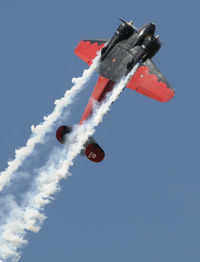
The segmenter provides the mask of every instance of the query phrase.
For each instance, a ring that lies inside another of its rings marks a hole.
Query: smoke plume
[[[72,79],[72,83],[75,85],[71,89],[66,91],[65,95],[60,99],[55,101],[55,107],[52,113],[47,116],[44,116],[44,121],[38,125],[31,127],[32,133],[30,137],[27,141],[25,146],[19,149],[15,150],[15,156],[14,160],[8,162],[8,166],[5,170],[0,173],[0,191],[2,191],[5,185],[9,183],[14,173],[23,163],[26,158],[31,155],[34,149],[36,144],[43,143],[44,138],[46,134],[52,131],[52,127],[56,120],[58,120],[62,113],[65,108],[73,102],[76,96],[82,89],[86,82],[91,78],[92,74],[98,65],[99,59],[99,54],[94,60],[90,68],[84,71],[81,77]]]
[[[0,235],[0,257],[1,261],[8,261],[17,262],[20,258],[20,254],[19,249],[27,243],[25,238],[27,230],[35,232],[39,231],[46,217],[44,213],[44,208],[53,198],[54,194],[60,190],[59,181],[71,175],[69,172],[70,167],[74,164],[74,160],[81,150],[88,139],[95,131],[95,129],[102,120],[104,115],[109,111],[111,105],[118,97],[127,83],[138,67],[138,63],[129,74],[117,84],[115,86],[113,90],[107,97],[102,104],[97,104],[91,118],[82,125],[76,126],[71,134],[67,145],[61,150],[55,149],[50,156],[45,166],[44,166],[38,170],[38,174],[31,189],[26,196],[24,202],[19,206],[11,196],[10,199],[10,205],[12,208],[6,223],[1,226]]]

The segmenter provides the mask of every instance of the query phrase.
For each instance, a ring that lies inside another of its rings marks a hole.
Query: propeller
[[[163,46],[164,46],[163,42],[162,42],[158,39],[161,37],[158,35],[156,35],[155,38],[158,42],[159,41],[159,43]]]
[[[120,18],[119,19],[120,21],[128,25],[133,25],[133,21],[132,20],[129,22],[126,21]]]
[[[119,19],[119,20],[127,25],[131,26],[136,30],[138,30],[138,28],[133,25],[133,21],[132,20],[129,22],[126,21],[120,18]]]
[[[140,29],[138,28],[133,25],[133,21],[132,20],[129,22],[126,21],[120,18],[119,19],[120,21],[127,25],[131,26],[137,31]],[[157,39],[155,40],[157,40],[162,44],[160,45],[164,45],[159,39],[160,36],[158,34],[155,38]]]

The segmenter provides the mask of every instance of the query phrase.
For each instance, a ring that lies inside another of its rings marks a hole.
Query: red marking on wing
[[[166,83],[162,81],[159,81],[157,75],[149,73],[150,69],[146,66],[142,66],[138,68],[136,72],[131,79],[128,84],[127,87],[133,90],[137,91],[137,92],[149,97],[161,102],[165,102],[168,101],[173,98],[175,94],[173,90],[174,89],[168,88],[168,87]]]
[[[103,150],[99,145],[95,143],[92,143],[88,145],[85,152],[88,159],[94,162],[100,162],[104,159],[105,155],[104,151]]]
[[[80,41],[74,52],[74,53],[89,65],[93,64],[92,63],[92,60],[97,56],[97,52],[103,48],[104,44],[99,45],[98,43],[87,41],[81,40],[83,41]]]

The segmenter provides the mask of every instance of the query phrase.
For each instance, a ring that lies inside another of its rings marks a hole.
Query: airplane
[[[101,102],[105,99],[107,93],[111,92],[119,80],[128,74],[139,61],[140,64],[136,71],[126,86],[130,89],[160,102],[166,102],[173,98],[175,94],[175,92],[171,85],[153,62],[152,57],[159,51],[161,44],[159,36],[155,36],[156,27],[154,23],[149,23],[138,29],[133,25],[133,21],[127,22],[121,19],[121,23],[110,40],[81,40],[73,52],[90,66],[93,60],[97,56],[97,52],[101,52],[100,61],[99,65],[96,71],[100,74],[99,78],[86,107],[79,124],[82,125],[92,114],[94,101]],[[90,160],[94,162],[100,162],[105,158],[105,153],[92,136],[90,137],[81,152],[81,155],[85,155]],[[72,130],[72,128],[68,126],[62,126],[57,129],[56,136],[58,141],[64,144],[66,141],[66,137]]]

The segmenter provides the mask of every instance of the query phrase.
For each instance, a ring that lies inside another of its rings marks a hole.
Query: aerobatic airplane
[[[127,75],[138,62],[140,63],[138,68],[135,73],[129,81],[126,86],[131,89],[139,93],[161,102],[166,102],[173,98],[175,94],[174,90],[164,76],[152,61],[151,59],[159,50],[161,46],[161,42],[159,40],[159,36],[154,36],[155,32],[155,23],[150,23],[139,29],[134,28],[132,21],[128,22],[120,19],[122,23],[119,26],[113,36],[110,40],[81,40],[75,50],[75,54],[88,64],[90,66],[98,51],[101,51],[100,62],[97,71],[100,75],[100,76],[88,102],[79,124],[82,124],[91,116],[93,108],[94,101],[102,102],[105,98],[107,93],[111,91],[115,86],[116,83],[123,77]],[[96,142],[93,137],[90,137],[80,154],[86,155],[88,159],[95,162],[99,162],[103,160],[105,155],[104,151]],[[62,126],[57,129],[56,136],[60,143],[65,143],[66,135],[72,131],[72,128],[68,126]]]

